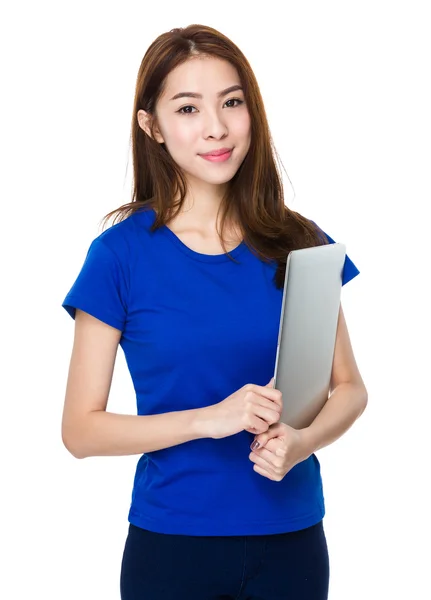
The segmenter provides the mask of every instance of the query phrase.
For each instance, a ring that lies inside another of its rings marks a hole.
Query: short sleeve
[[[355,265],[347,254],[346,254],[342,278],[342,284],[343,286],[355,277],[360,273],[359,269]],[[327,238],[330,243],[336,243],[334,239],[329,236],[326,232],[324,232]]]
[[[360,273],[359,269],[355,265],[347,254],[346,255],[345,260],[342,277],[342,284],[343,286],[350,281]],[[335,240],[324,231],[313,221],[311,221],[319,230],[323,232],[330,243],[336,243]]]
[[[62,306],[74,320],[77,308],[90,314],[100,320],[122,331],[125,324],[127,313],[127,286],[123,271],[117,256],[101,239],[97,238],[90,245],[85,261],[72,287],[63,301]]]

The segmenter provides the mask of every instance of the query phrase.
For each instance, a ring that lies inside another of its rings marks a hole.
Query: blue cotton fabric
[[[149,231],[156,214],[151,208],[138,212],[108,229],[92,241],[84,263],[62,305],[73,319],[77,307],[122,332],[120,343],[130,372],[136,394],[137,414],[146,415],[200,408],[218,403],[247,383],[266,385],[272,376],[275,364],[282,295],[273,282],[275,263],[267,264],[256,257],[243,242],[231,252],[234,263],[225,255],[206,255],[191,250],[166,225],[154,232]],[[137,463],[128,518],[130,523],[153,532],[202,536],[275,534],[303,529],[320,522],[325,511],[319,461],[315,455],[297,465],[278,483],[256,473],[248,457],[254,436],[246,431],[223,439],[200,439],[142,455]],[[360,272],[347,255],[343,273],[343,286]]]

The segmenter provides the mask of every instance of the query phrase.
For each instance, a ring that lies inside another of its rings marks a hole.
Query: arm
[[[330,386],[330,396],[322,409],[310,426],[299,430],[294,429],[283,423],[278,423],[270,427],[269,431],[257,436],[252,446],[252,451],[249,456],[250,460],[255,463],[253,469],[261,475],[275,481],[281,481],[289,470],[318,450],[332,443],[344,434],[364,411],[368,400],[367,391],[358,369],[354,356],[343,312],[340,307]]]
[[[74,457],[81,458],[92,456],[140,454],[165,448],[207,436],[202,419],[203,409],[196,409],[145,416],[117,414],[106,412],[118,345],[121,337],[121,331],[78,309],[75,318],[75,333],[67,383],[62,422],[62,439],[65,446]]]
[[[340,308],[331,380],[331,392],[328,400],[318,415],[310,426],[302,430],[310,454],[332,443],[344,434],[364,411],[368,400],[368,394],[356,363],[342,307]]]

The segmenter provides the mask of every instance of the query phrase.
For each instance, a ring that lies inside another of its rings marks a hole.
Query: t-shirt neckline
[[[229,256],[225,253],[212,255],[213,254],[206,254],[195,251],[188,246],[168,227],[166,225],[162,225],[158,230],[168,239],[181,251],[186,255],[195,260],[210,263],[217,263],[230,261],[229,257],[236,258],[245,250],[246,246],[244,240],[237,246],[229,252]],[[151,225],[155,221],[156,215],[154,208],[150,208],[148,211],[151,217]]]

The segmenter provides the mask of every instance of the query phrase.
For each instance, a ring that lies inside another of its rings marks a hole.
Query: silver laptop
[[[283,410],[280,421],[298,429],[307,426],[312,422],[328,399],[340,304],[342,284],[342,276],[346,253],[346,246],[337,242],[325,245],[291,251],[287,260],[274,378],[274,387],[283,393]]]

